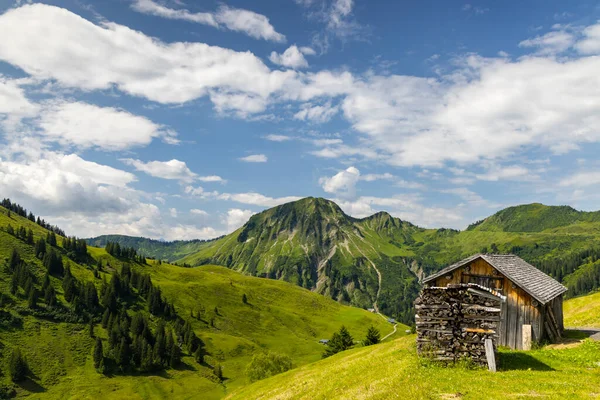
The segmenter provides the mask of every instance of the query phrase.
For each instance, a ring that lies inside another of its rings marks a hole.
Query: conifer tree
[[[30,290],[28,300],[28,307],[31,309],[33,309],[37,307],[37,300],[38,296],[37,291],[33,286]]]
[[[352,337],[346,328],[343,325],[338,332],[334,333],[332,337],[327,344],[327,348],[323,355],[323,359],[337,353],[348,349],[352,347],[354,343]]]
[[[367,346],[376,344],[380,342],[380,333],[374,326],[370,326],[367,332],[367,334],[365,340],[363,341],[363,345]]]
[[[55,291],[53,286],[52,285],[48,285],[45,290],[44,296],[44,300],[45,304],[49,307],[54,307],[57,303]]]
[[[38,258],[42,259],[46,252],[46,243],[44,239],[42,238],[41,238],[36,242],[35,249],[35,254]]]
[[[103,364],[104,357],[102,340],[98,337],[97,336],[94,348],[93,358],[94,362],[94,366],[96,369],[100,369]]]
[[[34,241],[33,232],[31,228],[29,228],[27,234],[26,242],[31,245],[35,244],[34,243]]]
[[[218,362],[213,368],[213,372],[219,381],[223,381],[223,374],[222,367]]]
[[[173,368],[177,367],[179,365],[181,357],[179,346],[176,344],[174,342],[171,348],[169,363],[170,367]]]
[[[16,295],[18,292],[19,286],[19,282],[17,274],[12,273],[14,274],[11,276],[10,287],[10,293],[14,295]]]
[[[14,272],[17,267],[21,264],[21,259],[19,254],[15,248],[13,248],[10,259],[9,260],[8,266],[10,273]]]
[[[9,361],[8,366],[8,370],[10,378],[15,382],[21,381],[25,378],[27,374],[29,369],[25,358],[22,354],[19,348],[15,348],[12,352]]]

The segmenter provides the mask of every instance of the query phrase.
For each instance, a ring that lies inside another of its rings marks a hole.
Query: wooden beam
[[[550,306],[548,308],[548,315],[550,316],[550,320],[556,332],[557,338],[559,340],[561,339],[561,335],[560,328],[558,324],[554,314],[553,308],[554,307]]]
[[[488,365],[488,370],[494,372],[496,372],[496,364],[493,343],[491,339],[485,339],[485,345],[486,357]]]
[[[531,350],[532,338],[532,326],[528,324],[524,324],[522,328],[523,337],[522,342],[523,350]]]

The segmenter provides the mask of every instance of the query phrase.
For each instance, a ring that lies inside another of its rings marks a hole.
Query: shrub
[[[259,353],[255,354],[246,369],[246,374],[250,381],[252,382],[270,377],[289,370],[292,368],[292,361],[290,357],[286,355],[283,355],[271,352]]]

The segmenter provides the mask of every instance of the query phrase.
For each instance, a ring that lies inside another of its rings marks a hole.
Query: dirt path
[[[384,340],[391,336],[397,332],[397,324],[394,324],[393,329],[393,331],[381,339],[382,342]]]
[[[589,338],[595,341],[600,341],[600,328],[586,327],[565,327],[565,329],[569,330],[573,330],[580,331],[589,335]]]

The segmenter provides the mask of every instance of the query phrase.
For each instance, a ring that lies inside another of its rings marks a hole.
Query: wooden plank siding
[[[503,275],[485,260],[477,259],[443,276],[438,277],[435,281],[434,286],[444,287],[449,284],[468,283],[475,283],[497,290],[507,297],[506,302],[502,304],[501,321],[499,328],[499,345],[505,346],[515,349],[523,349],[523,332],[522,328],[524,324],[532,326],[532,341],[540,341],[545,337],[544,319],[546,314],[545,307],[541,307],[534,298]],[[545,305],[552,308],[562,330],[562,320],[563,316],[562,309],[562,295]]]

